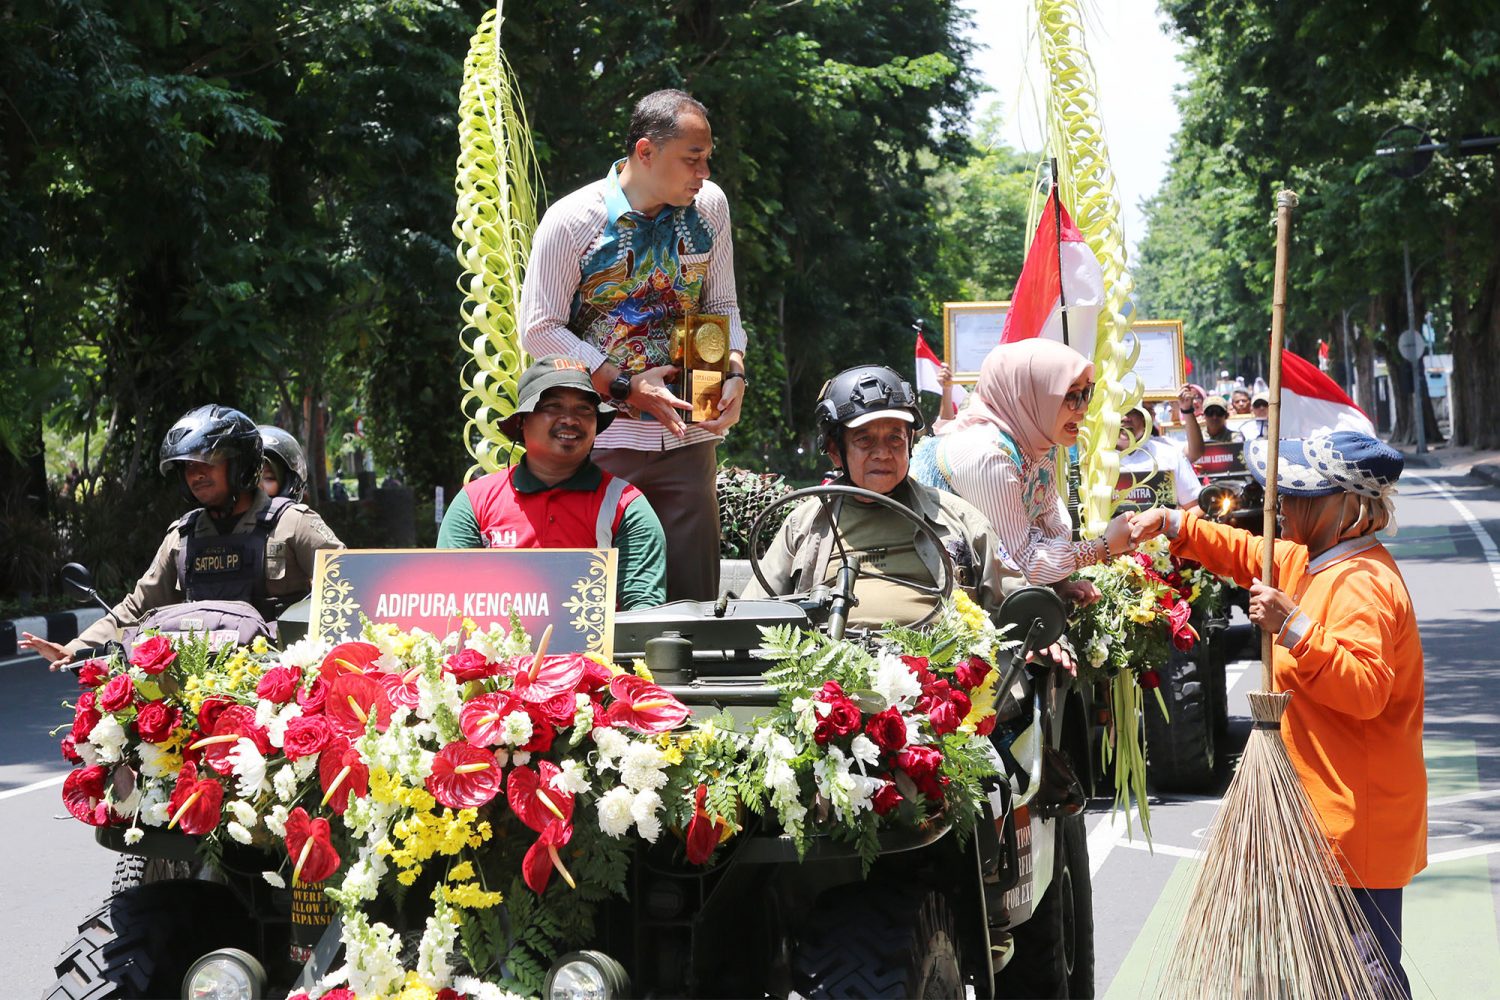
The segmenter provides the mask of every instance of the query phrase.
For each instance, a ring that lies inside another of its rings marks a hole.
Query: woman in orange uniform
[[[1133,539],[1137,542],[1164,532],[1172,539],[1171,550],[1251,589],[1250,619],[1275,637],[1274,688],[1293,693],[1282,727],[1287,749],[1360,905],[1405,993],[1410,989],[1400,963],[1401,891],[1426,864],[1426,776],[1422,750],[1423,656],[1412,601],[1394,560],[1375,535],[1390,523],[1392,490],[1405,462],[1400,453],[1368,435],[1344,431],[1281,442],[1278,472],[1280,539],[1275,545],[1276,587],[1259,580],[1264,541],[1246,531],[1214,523],[1193,512],[1153,510],[1133,518]],[[1267,442],[1261,438],[1247,446],[1247,464],[1259,482],[1267,481]]]

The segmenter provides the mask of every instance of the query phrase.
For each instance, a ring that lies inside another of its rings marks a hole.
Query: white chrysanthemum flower
[[[884,699],[888,706],[906,707],[921,696],[921,687],[916,678],[897,653],[887,650],[879,654],[870,687]]]
[[[279,660],[282,665],[299,667],[305,670],[321,664],[331,647],[329,643],[313,638],[304,638],[289,645],[280,655]]]
[[[100,721],[93,727],[88,736],[88,741],[97,752],[99,762],[114,763],[120,761],[127,738],[125,731],[113,714],[104,714]]]
[[[241,798],[254,798],[271,788],[266,776],[267,762],[254,741],[247,737],[241,737],[226,754],[226,760],[230,763],[232,772],[236,778],[236,791]]]
[[[231,800],[226,808],[233,815],[234,819],[246,828],[251,828],[255,826],[258,820],[258,815],[251,804],[242,800]]]
[[[175,775],[177,768],[181,766],[181,758],[167,751],[158,745],[141,740],[135,748],[141,762],[141,774],[148,778],[162,778]]]
[[[496,985],[478,980],[471,977],[460,976],[455,978],[453,982],[453,989],[470,1000],[524,1000],[523,996],[504,990]]]
[[[117,815],[128,816],[135,814],[139,807],[142,799],[142,790],[139,783],[135,783],[126,797],[120,800],[113,800],[114,789],[112,785],[108,790],[109,800],[112,808]]]
[[[635,795],[630,789],[623,786],[617,786],[605,794],[598,802],[598,811],[601,831],[610,836],[618,838],[623,837],[629,830],[634,820],[632,813]]]
[[[862,773],[865,766],[878,766],[880,750],[878,746],[864,734],[860,732],[851,742],[850,749],[855,760],[859,762]]]
[[[283,802],[293,802],[298,792],[299,782],[295,767],[289,764],[277,769],[272,778],[271,785],[277,799]]]
[[[664,770],[668,762],[662,749],[654,745],[642,742],[631,742],[619,764],[622,782],[636,791],[659,789],[667,783],[667,776]]]
[[[169,821],[169,801],[171,789],[162,783],[150,783],[143,794],[138,816],[141,823],[150,826],[163,826]]]
[[[286,888],[286,883],[284,878],[277,871],[263,871],[261,874],[265,882],[275,888],[282,889]]]
[[[285,837],[286,833],[285,825],[290,812],[284,805],[275,805],[266,815],[264,821],[268,831],[277,837]]]
[[[132,826],[124,832],[124,841],[126,845],[133,845],[139,842],[143,838],[144,834],[143,830],[138,827]]]
[[[555,789],[575,795],[586,793],[590,787],[590,781],[581,763],[575,759],[565,759],[559,772],[550,782]]]
[[[873,807],[873,796],[886,784],[885,779],[879,778],[872,778],[859,775],[851,775],[852,783],[849,793],[850,810],[852,815],[857,816]]]
[[[93,745],[86,741],[75,745],[75,752],[80,756],[83,767],[93,767],[100,763],[98,751]],[[139,743],[142,748],[155,745],[143,742]],[[175,770],[169,768],[165,774],[175,774]]]
[[[592,737],[598,749],[597,769],[602,770],[616,767],[616,761],[628,750],[630,742],[624,734],[612,728],[598,728],[593,731]]]
[[[243,825],[236,821],[231,820],[226,825],[226,829],[230,836],[239,843],[249,845],[252,841],[253,837],[249,830]]]
[[[653,790],[643,790],[636,795],[632,804],[631,813],[641,837],[651,843],[655,843],[661,833],[661,822],[657,815],[663,804],[660,794]]]
[[[305,780],[316,771],[318,760],[317,755],[310,755],[299,758],[292,762],[292,768],[298,782]]]
[[[906,728],[906,734],[905,741],[907,745],[920,743],[921,739],[920,722],[916,717],[908,715],[903,715],[902,718]]]
[[[501,723],[501,742],[510,746],[521,746],[531,741],[534,733],[534,726],[530,716],[526,711],[516,710],[505,716]]]

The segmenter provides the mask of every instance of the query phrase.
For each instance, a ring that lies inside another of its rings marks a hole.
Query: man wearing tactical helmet
[[[189,411],[168,432],[160,449],[159,468],[164,475],[177,475],[182,496],[200,505],[171,525],[151,564],[129,596],[65,647],[27,634],[20,645],[50,660],[55,670],[69,663],[77,652],[116,639],[120,629],[139,621],[152,611],[171,604],[209,600],[244,601],[253,604],[268,620],[309,593],[316,550],[345,546],[312,509],[285,497],[270,498],[260,487],[264,448],[259,430],[245,413],[213,403]]]
[[[819,444],[839,471],[832,483],[863,488],[900,502],[926,521],[942,541],[954,564],[957,584],[986,609],[999,606],[1006,573],[997,541],[979,511],[957,496],[933,489],[908,477],[911,445],[925,423],[912,388],[888,367],[868,365],[842,371],[823,386],[815,412]],[[835,529],[818,498],[811,498],[791,511],[760,565],[775,594],[797,593],[831,580],[837,568],[830,566],[833,545],[840,543],[868,573],[862,572],[854,584],[858,605],[848,619],[851,626],[876,627],[888,621],[915,622],[930,610],[935,599],[890,581],[897,579],[932,585],[939,578],[940,554],[929,550],[931,543],[900,515],[876,503],[832,501]],[[745,597],[768,596],[752,581]]]
[[[257,428],[261,439],[264,459],[260,476],[261,488],[271,498],[284,496],[298,503],[303,502],[308,476],[308,465],[301,445],[290,433],[273,425],[261,425]]]

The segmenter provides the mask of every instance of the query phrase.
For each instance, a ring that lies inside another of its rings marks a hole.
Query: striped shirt
[[[1018,465],[1016,456],[1022,454],[992,425],[980,425],[939,437],[940,467],[956,493],[983,513],[1003,546],[1003,557],[1033,585],[1046,585],[1065,580],[1077,569],[1100,562],[1107,551],[1097,540],[1074,542],[1065,503],[1058,492],[1052,453],[1037,459],[1024,455]]]
[[[721,188],[707,180],[691,205],[666,208],[651,218],[633,210],[618,181],[624,159],[613,164],[605,177],[565,196],[548,209],[536,230],[521,296],[522,347],[531,355],[562,354],[583,361],[593,372],[608,360],[630,374],[669,363],[669,338],[674,325],[687,313],[723,314],[730,318],[729,350],[745,352],[747,342],[737,303],[728,202]],[[622,407],[620,416],[596,441],[596,447],[662,451],[722,438],[689,424],[681,441],[654,420]]]

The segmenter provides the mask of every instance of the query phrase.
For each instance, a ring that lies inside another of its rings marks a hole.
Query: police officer
[[[957,584],[986,609],[999,606],[1003,581],[1009,574],[1001,560],[999,543],[981,513],[961,497],[928,487],[908,476],[913,438],[926,425],[911,387],[889,368],[869,365],[848,369],[824,384],[815,412],[819,442],[839,471],[833,484],[850,485],[885,495],[909,508],[932,527],[953,560]],[[833,579],[838,565],[830,566],[836,532],[846,551],[865,569],[854,583],[858,603],[848,623],[873,628],[891,620],[908,623],[920,620],[932,607],[935,599],[882,578],[898,578],[932,586],[939,577],[940,556],[908,520],[881,504],[834,500],[836,529],[831,525],[820,500],[811,497],[790,512],[760,566],[775,595],[803,592]],[[756,581],[751,583],[745,596],[766,596]]]
[[[66,647],[25,633],[19,647],[35,651],[59,669],[84,649],[106,643],[156,609],[177,603],[213,600],[251,602],[268,620],[310,592],[316,550],[345,547],[331,529],[309,508],[286,497],[271,498],[259,487],[264,453],[259,430],[243,412],[212,403],[189,412],[168,431],[160,451],[159,469],[166,475],[178,474],[182,495],[200,505],[171,525],[151,564],[130,595]]]
[[[258,429],[261,440],[264,459],[260,476],[261,488],[271,498],[284,496],[300,504],[304,498],[308,475],[308,467],[304,452],[296,438],[286,431],[273,425],[260,425]]]

